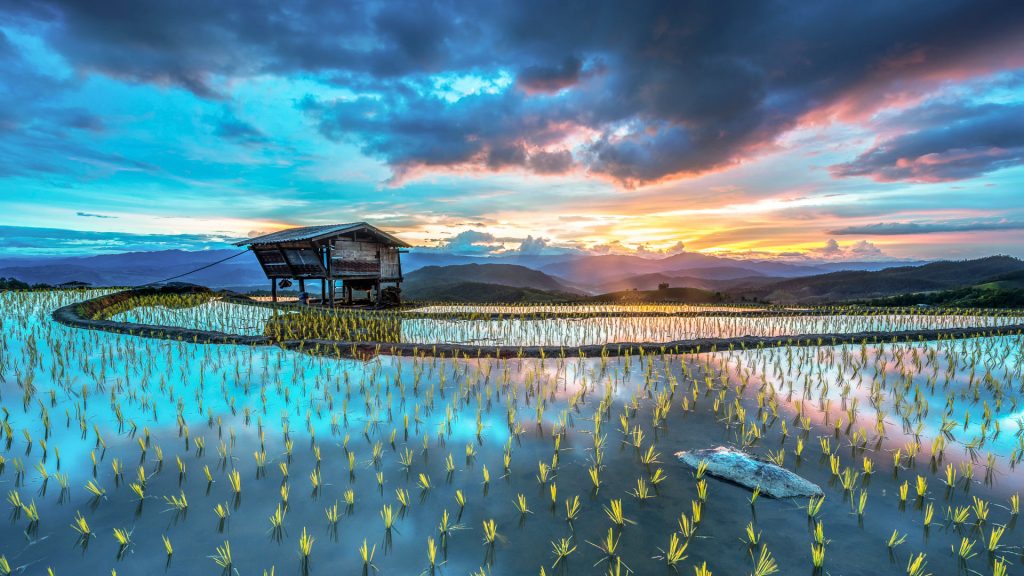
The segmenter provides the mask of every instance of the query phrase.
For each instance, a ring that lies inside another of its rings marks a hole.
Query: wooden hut
[[[410,248],[409,244],[365,222],[312,226],[293,228],[237,242],[236,246],[246,246],[253,251],[271,284],[272,296],[276,303],[278,286],[285,280],[297,280],[301,291],[305,291],[307,280],[320,280],[321,302],[332,306],[336,301],[337,282],[341,280],[345,304],[353,303],[353,291],[368,291],[376,305],[397,304],[400,284],[403,278],[400,257],[403,248]]]

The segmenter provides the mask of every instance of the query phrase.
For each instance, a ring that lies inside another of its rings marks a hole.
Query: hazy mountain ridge
[[[730,298],[789,303],[812,303],[860,301],[910,294],[932,293],[999,281],[1000,290],[1021,290],[1024,282],[1024,261],[1005,255],[972,260],[893,266],[899,262],[819,263],[809,266],[778,262],[744,261],[702,254],[684,253],[662,258],[644,258],[632,255],[567,257],[562,255],[483,257],[414,251],[402,257],[406,279],[402,287],[407,299],[446,299],[446,292],[468,301],[495,301],[507,296],[516,300],[541,298],[578,299],[587,296],[633,291],[655,291],[651,298],[671,299],[673,292],[657,289],[666,283],[670,289],[690,288]],[[183,251],[172,250],[75,257],[0,259],[0,275],[32,284],[57,285],[75,280],[96,286],[133,286],[177,276],[235,255],[229,260],[182,277],[181,281],[237,290],[266,289],[270,285],[252,254],[236,250]],[[831,271],[848,265],[853,270]],[[442,265],[428,262],[460,262]]]
[[[841,271],[806,278],[788,279],[755,288],[743,290],[746,295],[781,303],[811,303],[836,302],[887,297],[899,294],[922,293],[954,289],[995,280],[1006,275],[1024,271],[1024,261],[1010,256],[992,256],[986,258],[962,261],[941,261],[914,267],[909,266],[869,272],[861,271]]]
[[[535,290],[566,295],[581,294],[578,290],[573,289],[557,279],[540,271],[513,264],[465,264],[448,266],[428,266],[406,274],[402,287],[403,296],[408,299],[423,300],[435,300],[444,294],[444,288],[460,284],[473,284],[477,289],[486,285]]]

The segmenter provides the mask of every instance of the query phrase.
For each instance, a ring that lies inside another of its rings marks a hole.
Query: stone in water
[[[824,495],[820,487],[804,478],[786,469],[769,462],[764,461],[744,452],[723,446],[714,448],[680,452],[675,455],[687,465],[696,469],[702,460],[707,462],[707,473],[711,476],[738,484],[752,490],[759,486],[762,494],[775,498],[807,497]]]

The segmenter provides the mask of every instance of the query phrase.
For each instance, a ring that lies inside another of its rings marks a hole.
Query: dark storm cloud
[[[899,124],[923,123],[926,127],[884,140],[850,162],[833,166],[831,171],[838,176],[867,176],[880,181],[922,181],[927,182],[957,180],[978,176],[1001,168],[1021,164],[1024,159],[1024,104],[989,104],[974,106],[962,106],[943,104],[910,111],[894,121]]]
[[[573,85],[579,80],[582,67],[582,60],[573,56],[569,56],[560,64],[555,66],[545,65],[525,67],[517,76],[517,82],[520,87],[528,91],[537,92],[556,92]]]
[[[996,221],[961,221],[939,222],[900,222],[878,223],[865,225],[851,226],[829,231],[833,235],[861,235],[877,236],[908,235],[959,232],[1009,230],[1017,230],[1024,229],[1024,222],[1019,221],[1000,220]]]
[[[7,19],[48,23],[49,41],[82,73],[96,72],[131,81],[179,86],[205,98],[225,98],[224,79],[264,73],[309,74],[357,92],[357,99],[315,102],[307,108],[327,137],[355,142],[366,153],[389,163],[399,173],[422,166],[491,169],[515,166],[550,172],[578,166],[628,185],[638,185],[679,174],[707,172],[741,162],[813,112],[854,115],[870,112],[877,103],[947,76],[967,77],[1019,65],[1024,27],[1024,3],[1008,1],[809,2],[540,2],[343,2],[320,0],[273,2],[186,0],[40,0],[6,4]],[[435,93],[437,77],[457,75],[485,78],[512,73],[516,80],[503,88],[454,99]],[[548,154],[560,154],[572,140],[576,158],[552,163]],[[1020,161],[1012,155],[989,162],[994,167]],[[944,173],[942,177],[977,174],[967,168]]]

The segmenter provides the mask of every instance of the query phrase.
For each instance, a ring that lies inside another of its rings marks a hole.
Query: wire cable
[[[185,273],[159,280],[137,285],[134,287],[139,288],[162,283],[177,279],[203,270],[222,263],[249,252],[248,250],[244,250],[225,258],[217,261],[200,267]]]

